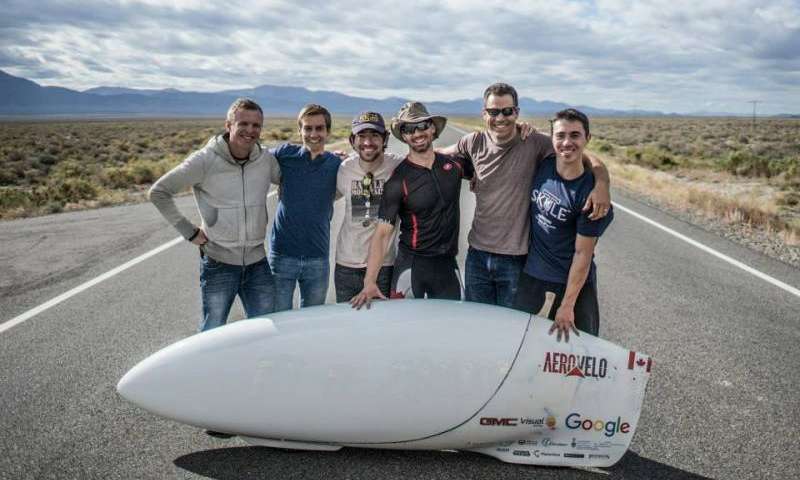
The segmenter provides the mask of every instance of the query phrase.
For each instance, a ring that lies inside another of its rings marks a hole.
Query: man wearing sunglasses
[[[523,139],[516,128],[519,112],[517,91],[512,86],[504,83],[494,83],[485,90],[483,114],[486,130],[466,135],[455,145],[439,150],[447,154],[460,154],[472,161],[475,168],[474,192],[476,196],[476,207],[472,226],[468,236],[469,248],[465,264],[465,300],[513,307],[519,277],[526,260],[530,238],[529,199],[535,169],[544,158],[554,153],[550,137],[539,133],[530,134]],[[596,177],[596,186],[587,199],[584,210],[591,209],[591,219],[600,218],[608,212],[610,205],[608,171],[597,158],[584,156],[584,161]]]
[[[455,256],[457,252],[460,215],[459,200],[462,179],[470,179],[473,174],[472,163],[466,160],[433,152],[433,140],[440,135],[446,124],[446,117],[430,115],[424,105],[418,102],[409,102],[403,106],[392,122],[391,133],[409,146],[409,154],[397,168],[385,185],[378,215],[379,221],[370,245],[367,271],[362,291],[350,301],[355,309],[369,304],[372,298],[386,298],[377,285],[377,275],[399,216],[400,222],[399,245],[392,276],[391,297],[400,297],[461,299],[461,286]]]
[[[386,181],[404,157],[385,151],[389,134],[383,118],[379,113],[366,111],[353,118],[350,140],[354,153],[343,161],[337,176],[337,197],[344,197],[345,207],[345,216],[338,235],[334,279],[337,303],[348,301],[362,290],[366,273],[370,241],[378,222],[378,211]],[[383,296],[389,296],[392,271],[396,251],[395,244],[396,235],[392,235],[376,279],[377,284]]]
[[[322,105],[308,104],[298,114],[298,126],[303,145],[283,144],[271,150],[280,165],[281,173],[278,205],[271,235],[270,262],[275,279],[275,311],[291,310],[295,288],[299,285],[301,307],[324,304],[327,293],[329,281],[329,257],[330,223],[333,213],[337,174],[341,162],[338,156],[325,150],[325,143],[331,128],[331,114]]]

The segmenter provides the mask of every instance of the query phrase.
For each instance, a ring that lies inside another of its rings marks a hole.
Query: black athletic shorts
[[[549,291],[557,295],[550,311],[546,313],[547,318],[554,320],[556,312],[560,306],[566,289],[566,284],[543,281],[522,272],[520,276],[513,308],[537,315],[545,303],[545,293]],[[595,336],[599,335],[599,308],[596,288],[592,282],[587,281],[579,293],[574,309],[575,325],[577,329]]]
[[[398,251],[394,266],[391,287],[391,298],[426,298],[460,300],[462,289],[458,267],[454,256],[440,256],[426,257],[407,252],[401,247]]]

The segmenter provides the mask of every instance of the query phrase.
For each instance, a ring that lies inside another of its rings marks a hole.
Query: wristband
[[[188,238],[188,241],[191,242],[197,237],[200,231],[200,228],[196,228],[192,236]]]

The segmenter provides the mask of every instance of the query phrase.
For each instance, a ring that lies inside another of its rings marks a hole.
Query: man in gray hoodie
[[[263,121],[263,112],[259,105],[250,99],[239,98],[230,106],[225,123],[225,133],[212,137],[203,148],[192,153],[179,165],[160,178],[150,189],[150,199],[160,212],[186,239],[200,248],[200,280],[203,314],[198,330],[205,331],[225,324],[234,299],[238,295],[249,318],[274,311],[275,284],[266,255],[264,241],[268,219],[266,200],[270,184],[279,182],[280,171],[275,157],[260,146],[259,139]],[[196,226],[179,211],[174,201],[174,196],[188,187],[192,189],[201,219],[201,226]]]

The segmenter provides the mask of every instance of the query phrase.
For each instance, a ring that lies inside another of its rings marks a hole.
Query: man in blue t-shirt
[[[526,264],[520,278],[513,308],[537,314],[544,304],[546,291],[555,293],[555,302],[547,316],[555,321],[549,333],[558,330],[558,340],[564,333],[565,341],[569,341],[569,330],[580,330],[597,336],[599,330],[599,310],[597,298],[595,266],[593,260],[595,244],[613,219],[613,208],[603,218],[591,220],[588,213],[581,210],[596,181],[592,173],[586,170],[581,160],[585,146],[590,140],[589,121],[585,114],[574,109],[566,109],[557,113],[553,121],[552,141],[556,155],[545,158],[538,167],[534,177],[531,196],[531,240]]]
[[[325,142],[331,129],[331,114],[321,105],[308,104],[298,114],[298,125],[303,145],[284,144],[272,149],[271,153],[277,158],[281,171],[279,201],[272,230],[269,260],[275,280],[275,311],[291,310],[295,286],[299,283],[301,307],[323,304],[327,294],[329,278],[329,258],[330,224],[333,213],[333,202],[335,198],[337,174],[341,160],[335,154],[325,151]]]

